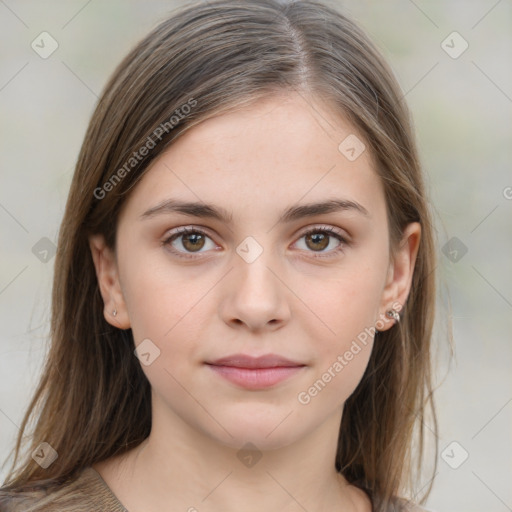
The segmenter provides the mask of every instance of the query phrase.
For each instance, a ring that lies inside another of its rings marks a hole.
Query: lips
[[[298,362],[273,354],[264,355],[259,357],[254,357],[243,354],[234,354],[229,356],[218,359],[212,362],[207,362],[207,364],[218,366],[224,366],[251,369],[257,369],[283,367],[297,367],[306,366],[302,363]]]
[[[214,373],[238,387],[254,391],[272,387],[288,379],[301,372],[306,365],[274,354],[270,354],[258,357],[254,357],[243,354],[235,354],[210,362],[205,362]]]

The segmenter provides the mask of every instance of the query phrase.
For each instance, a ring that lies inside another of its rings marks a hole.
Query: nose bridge
[[[260,241],[256,240],[253,236],[248,236],[236,247],[235,268],[236,279],[240,284],[239,289],[245,289],[253,294],[262,292],[267,294],[275,292],[276,279],[270,269],[276,266],[276,262],[269,244],[270,237],[267,237],[264,242],[259,236]]]
[[[279,272],[280,265],[274,256],[275,252],[265,246],[270,236],[262,244],[253,237],[247,237],[237,246],[233,261],[234,268],[231,277],[229,297],[227,303],[229,307],[224,312],[230,320],[236,319],[246,324],[252,328],[262,327],[267,323],[274,320],[282,320],[286,318],[289,310],[286,301],[286,286],[274,274]]]

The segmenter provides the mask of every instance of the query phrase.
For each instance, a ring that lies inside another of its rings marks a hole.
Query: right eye
[[[180,257],[189,258],[195,256],[187,256],[187,254],[199,253],[201,250],[206,244],[206,239],[212,240],[205,232],[197,228],[192,228],[179,228],[169,235],[162,243],[162,245],[167,246],[172,252]],[[175,246],[180,246],[185,250],[180,250]]]

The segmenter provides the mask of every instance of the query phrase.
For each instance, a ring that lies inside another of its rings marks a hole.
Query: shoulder
[[[5,491],[0,491],[0,512],[16,512],[29,509],[29,502],[34,503],[34,498],[28,499],[23,496],[17,496],[16,493],[12,493]]]
[[[110,491],[97,472],[91,467],[87,467],[79,472],[75,478],[52,491],[40,486],[25,489],[21,491],[9,491],[0,488],[0,512],[127,512]]]
[[[0,487],[0,512],[32,512],[32,510],[39,510],[36,505],[49,495],[45,489],[39,489],[31,487],[33,488],[26,488],[22,491],[14,490],[6,490]]]

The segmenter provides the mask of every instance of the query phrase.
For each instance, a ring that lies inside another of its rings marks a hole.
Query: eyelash
[[[299,240],[311,234],[322,233],[334,237],[340,241],[340,245],[336,248],[327,252],[327,256],[323,255],[323,252],[307,251],[313,253],[315,258],[319,258],[323,259],[335,257],[336,256],[344,251],[345,246],[349,246],[349,242],[339,233],[333,227],[314,227],[301,234]],[[170,251],[179,257],[187,259],[195,259],[199,258],[201,253],[196,253],[196,255],[191,255],[194,253],[189,253],[185,256],[183,252],[175,250],[171,245],[173,241],[181,236],[189,234],[201,234],[211,239],[211,237],[203,230],[196,228],[179,228],[162,242],[162,246],[168,246]]]

